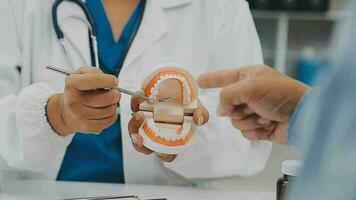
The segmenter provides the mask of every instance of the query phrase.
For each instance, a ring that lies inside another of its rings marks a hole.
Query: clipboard
[[[86,197],[78,198],[62,199],[65,200],[143,200],[141,199],[137,196],[136,195],[132,195],[130,196],[108,196],[92,197]],[[168,200],[165,198],[160,198],[158,199],[147,199],[150,200]]]
[[[141,200],[138,196],[132,195],[130,196],[108,196],[92,197],[86,197],[78,198],[62,199],[65,200]]]

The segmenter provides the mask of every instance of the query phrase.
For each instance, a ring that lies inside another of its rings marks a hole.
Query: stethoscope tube
[[[64,35],[59,25],[58,20],[58,13],[57,11],[60,4],[65,1],[69,2],[74,3],[80,7],[84,13],[89,24],[88,26],[89,30],[92,47],[91,46],[93,53],[96,67],[99,68],[100,64],[99,62],[98,51],[97,41],[96,28],[93,20],[88,9],[83,1],[79,0],[56,0],[53,5],[52,8],[52,19],[53,25],[57,38],[61,45],[64,51],[64,52],[68,57],[68,52],[64,39]]]
[[[52,7],[52,18],[55,31],[58,39],[64,38],[64,35],[59,26],[58,21],[58,17],[57,10],[59,6],[62,2],[66,1],[77,4],[83,11],[91,27],[89,27],[92,35],[96,37],[96,30],[94,22],[92,18],[88,9],[83,1],[79,0],[56,0]]]
[[[87,22],[85,21],[88,25],[90,37],[90,48],[91,56],[94,57],[94,64],[98,69],[100,66],[99,60],[98,45],[97,39],[96,28],[94,22],[90,14],[90,12],[85,4],[82,0],[56,0],[52,7],[52,17],[53,25],[57,38],[61,45],[67,57],[69,58],[69,53],[67,49],[66,44],[64,40],[64,34],[61,29],[58,22],[58,13],[57,11],[60,4],[65,1],[69,2],[74,3],[80,7],[86,16]],[[134,31],[130,37],[128,42],[125,48],[118,66],[120,69],[124,63],[126,57],[135,37],[137,33],[144,15],[145,8],[146,4],[146,0],[141,0],[142,6],[142,10],[136,24],[135,23]],[[119,71],[114,75],[118,75]]]

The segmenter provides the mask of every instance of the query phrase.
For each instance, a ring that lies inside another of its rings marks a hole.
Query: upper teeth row
[[[182,84],[183,90],[183,104],[185,105],[190,104],[192,100],[191,97],[191,91],[188,83],[185,77],[177,75],[161,75],[160,78],[154,85],[151,89],[149,97],[150,98],[154,100],[156,100],[159,92],[159,89],[161,85],[165,80],[170,79],[175,79],[179,80]]]

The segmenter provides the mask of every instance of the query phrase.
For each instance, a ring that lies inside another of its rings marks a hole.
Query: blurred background
[[[330,50],[330,43],[332,40],[334,28],[338,22],[343,20],[343,17],[348,14],[342,9],[347,0],[248,0],[254,16],[257,29],[261,39],[266,64],[276,67],[276,69],[292,77],[302,81],[310,85],[314,85],[314,81],[317,75],[328,69]],[[274,144],[273,149],[272,156],[265,171],[250,180],[245,181],[256,184],[256,182],[272,182],[282,176],[281,169],[281,161],[287,159],[299,159],[299,152],[295,149],[288,146]]]
[[[304,82],[312,86],[317,75],[328,69],[329,65],[329,55],[333,52],[330,48],[330,42],[332,41],[334,28],[338,22],[342,21],[347,14],[342,8],[343,8],[347,0],[247,0],[250,4],[258,32],[261,40],[265,62],[268,66],[273,66],[279,71]],[[281,161],[289,159],[298,159],[300,155],[298,151],[292,147],[284,145],[273,144],[272,154],[265,170],[257,175],[252,177],[242,179],[230,178],[214,181],[207,187],[224,188],[236,188],[236,184],[240,187],[250,187],[259,186],[274,187],[278,178],[282,177],[281,168]]]
[[[300,80],[308,84],[312,85],[316,74],[323,70],[327,67],[329,51],[329,46],[333,33],[333,29],[337,21],[342,18],[345,14],[342,10],[343,5],[345,4],[345,0],[248,0],[252,9],[258,31],[260,35],[265,58],[265,63],[269,65],[274,66],[280,71]]]
[[[250,4],[262,45],[266,65],[273,66],[279,71],[304,82],[310,85],[314,85],[314,81],[317,75],[328,69],[330,50],[329,45],[332,40],[334,28],[339,21],[342,21],[347,14],[342,8],[346,4],[346,0],[247,0]],[[271,183],[276,183],[277,179],[282,176],[281,169],[281,161],[288,159],[299,159],[299,152],[291,146],[274,144],[271,158],[268,163],[267,168],[261,173],[256,176],[239,181],[238,185],[242,187],[259,185],[263,186],[274,187]],[[236,179],[224,180],[226,188],[236,184]],[[222,187],[217,184],[213,187]]]

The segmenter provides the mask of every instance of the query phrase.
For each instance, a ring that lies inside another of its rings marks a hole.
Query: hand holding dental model
[[[286,135],[290,118],[297,104],[301,98],[308,90],[307,86],[278,72],[267,66],[261,65],[221,71],[204,74],[199,77],[198,82],[199,86],[206,89],[223,87],[220,96],[220,103],[218,113],[222,116],[229,116],[233,125],[240,130],[245,137],[251,140],[269,140],[285,144],[287,139]]]
[[[173,161],[177,154],[182,153],[187,146],[194,142],[196,125],[200,126],[208,121],[208,112],[200,103],[198,99],[197,86],[193,77],[187,72],[181,69],[172,67],[166,67],[155,71],[144,80],[142,87],[142,91],[143,95],[152,99],[160,99],[168,97],[175,97],[166,102],[151,102],[135,97],[132,98],[132,111],[137,112],[131,120],[129,124],[129,130],[135,149],[140,152],[147,154],[156,153],[164,161]]]
[[[121,96],[119,90],[110,90],[110,88],[116,88],[118,82],[117,78],[111,75],[103,74],[99,69],[92,67],[82,67],[74,74],[70,75],[66,78],[65,89],[64,93],[55,95],[50,98],[46,107],[47,118],[54,130],[59,134],[64,136],[78,132],[87,133],[99,133],[104,129],[108,127],[116,121],[117,117],[116,109]]]

